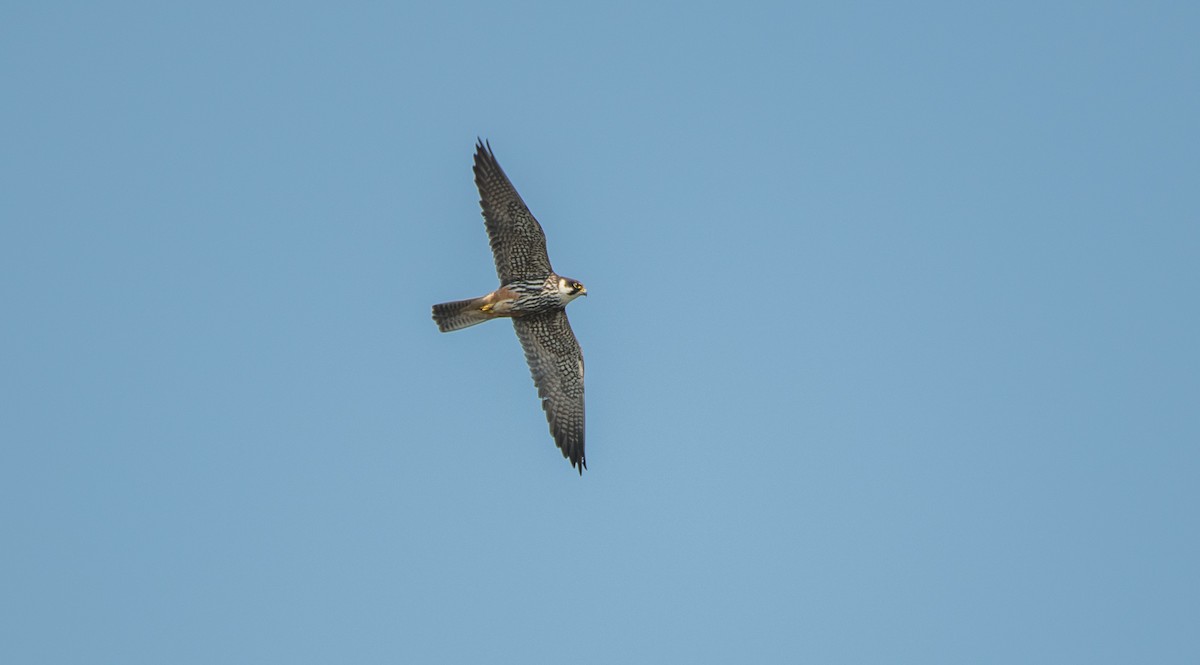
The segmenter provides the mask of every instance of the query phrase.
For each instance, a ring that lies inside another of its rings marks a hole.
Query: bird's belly
[[[503,287],[484,297],[485,304],[480,309],[493,317],[511,317],[529,313],[528,302],[529,298],[507,287]]]
[[[493,302],[484,306],[484,310],[492,316],[503,317],[509,317],[520,314],[520,311],[514,311],[515,300],[505,299]]]

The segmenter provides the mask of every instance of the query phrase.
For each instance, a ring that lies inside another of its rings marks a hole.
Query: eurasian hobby
[[[584,364],[581,350],[567,319],[564,307],[576,298],[588,294],[581,282],[555,274],[550,264],[543,230],[499,165],[489,145],[479,140],[474,158],[475,181],[481,196],[480,202],[501,287],[483,297],[433,305],[433,317],[442,332],[454,331],[500,317],[510,317],[523,348],[556,445],[581,475],[586,465],[584,450]]]

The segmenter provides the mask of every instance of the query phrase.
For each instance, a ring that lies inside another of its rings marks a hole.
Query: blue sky
[[[438,662],[1195,663],[1198,659],[1200,410],[1200,268],[1199,12],[1192,3],[747,3],[428,3],[95,4],[43,2],[0,8],[0,292],[5,312],[1,350],[0,660],[17,663]],[[546,230],[554,266],[590,288],[569,310],[588,362],[588,471],[580,479],[553,448],[516,338],[503,321],[443,336],[428,317],[431,303],[483,294],[496,283],[469,165],[476,136],[484,137]]]

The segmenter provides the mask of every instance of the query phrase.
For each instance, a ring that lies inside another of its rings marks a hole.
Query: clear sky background
[[[1200,9],[1192,2],[870,3],[27,3],[0,8],[0,333],[0,661],[7,663],[655,662],[1200,663],[1200,313]],[[587,284],[591,295],[568,310],[587,359],[588,471],[579,478],[553,446],[517,340],[506,321],[439,335],[429,305],[488,292],[497,285],[470,170],[475,137],[484,136],[546,230],[555,269]]]

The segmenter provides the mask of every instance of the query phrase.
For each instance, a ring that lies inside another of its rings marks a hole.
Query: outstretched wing
[[[574,467],[578,466],[580,474],[586,466],[584,451],[584,364],[581,350],[570,326],[564,309],[513,318],[514,327],[522,345],[555,442]]]
[[[481,196],[480,202],[501,285],[524,279],[541,279],[553,272],[548,257],[544,232],[497,162],[489,145],[479,141],[474,159],[475,180]]]

